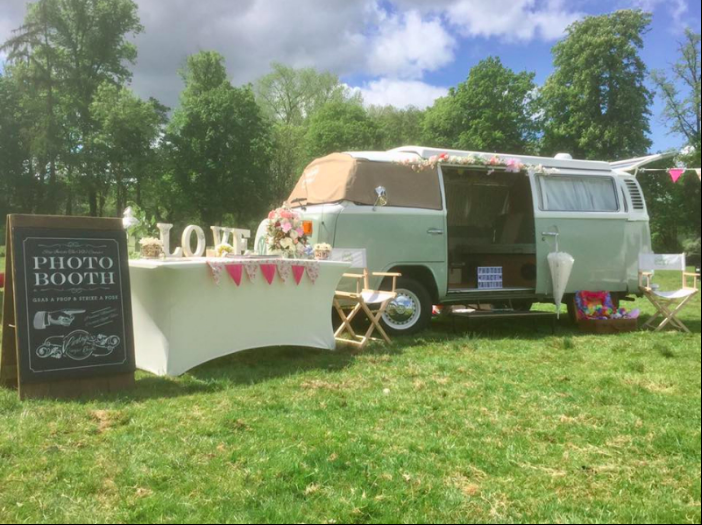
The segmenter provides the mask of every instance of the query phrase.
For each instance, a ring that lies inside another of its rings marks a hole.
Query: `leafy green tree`
[[[353,100],[360,105],[360,99],[352,95],[349,89],[341,83],[337,76],[327,72],[320,72],[312,68],[296,69],[274,62],[271,72],[257,81],[255,85],[256,98],[264,114],[272,124],[273,157],[271,166],[272,178],[272,197],[277,204],[288,195],[308,160],[305,150],[305,137],[310,117],[327,103]]]
[[[236,88],[228,80],[222,56],[215,52],[201,52],[189,57],[182,73],[185,84],[180,107],[175,111],[167,133],[167,154],[172,160],[170,172],[165,175],[165,180],[176,185],[176,190],[170,192],[171,217],[192,217],[207,225],[219,225],[228,216],[240,221],[263,212],[269,203],[270,171],[270,139],[268,125],[257,104],[251,86]]]
[[[348,100],[351,96],[348,89],[340,83],[339,79],[336,75],[326,72],[319,72],[312,68],[297,69],[278,63],[272,63],[272,72],[259,79],[255,85],[256,96],[266,116],[274,121],[289,125],[302,125],[307,118],[329,102]]]
[[[57,167],[62,145],[59,113],[60,83],[56,66],[58,60],[57,51],[52,42],[54,32],[53,23],[57,17],[57,1],[45,1],[28,5],[28,11],[23,25],[12,33],[13,35],[0,49],[9,52],[8,60],[13,79],[20,87],[24,95],[22,103],[24,111],[27,115],[31,115],[25,122],[27,141],[33,157],[32,167],[38,184],[34,184],[35,204],[31,211],[55,213],[58,199],[59,184]]]
[[[364,150],[373,149],[380,141],[382,137],[380,128],[361,105],[353,101],[341,102],[335,101],[327,104],[311,117],[305,138],[307,155],[309,160],[336,152],[355,150]]]
[[[106,83],[99,87],[91,106],[97,127],[95,139],[95,147],[101,158],[114,188],[115,216],[121,216],[130,198],[130,189],[133,189],[133,197],[137,204],[141,205],[144,180],[153,171],[154,149],[162,127],[166,120],[165,108],[153,100],[143,101],[133,94],[128,88]]]
[[[421,144],[422,140],[424,112],[414,107],[410,107],[403,109],[399,109],[392,106],[373,106],[368,109],[368,113],[371,119],[374,120],[380,129],[381,137],[380,143],[376,145],[374,149],[383,150],[387,150],[402,146],[411,145],[417,145]]]
[[[691,167],[699,168],[701,160],[701,111],[702,97],[701,93],[702,59],[700,42],[701,35],[688,29],[685,35],[685,41],[680,45],[678,61],[672,65],[670,76],[662,71],[654,71],[652,77],[659,94],[665,102],[663,117],[668,124],[671,132],[684,138],[687,150],[680,160]],[[686,221],[692,228],[692,234],[699,244],[701,226],[700,213],[701,202],[699,181],[691,175],[682,180],[684,191],[680,201],[685,212]]]
[[[555,71],[547,81],[540,94],[544,125],[543,149],[545,154],[551,155],[561,151],[570,153],[579,158],[614,161],[646,154],[651,144],[648,135],[652,94],[646,86],[647,69],[640,55],[644,36],[651,21],[651,15],[638,10],[623,10],[608,15],[588,17],[568,27],[568,36],[553,48]]]
[[[502,64],[499,58],[490,57],[472,68],[466,81],[451,89],[448,96],[438,100],[434,106],[427,110],[424,122],[424,139],[427,144],[437,147],[494,152],[527,153],[532,152],[538,131],[534,114],[532,96],[536,89],[534,73],[524,72],[516,73]]]
[[[56,186],[60,161],[70,188],[86,193],[91,215],[102,215],[111,183],[101,173],[101,161],[94,145],[97,126],[91,112],[91,106],[98,87],[104,83],[123,84],[132,76],[127,66],[136,60],[136,47],[127,37],[142,31],[137,14],[137,5],[131,0],[39,0],[29,6],[24,24],[4,46],[9,52],[10,70],[27,88],[22,91],[26,96],[23,104],[33,112],[36,125],[30,130],[37,176],[42,185],[47,177],[50,190]],[[54,206],[57,192],[51,190],[49,202]],[[72,205],[67,205],[67,211],[72,211]],[[73,202],[69,195],[69,204]]]
[[[21,105],[21,96],[13,80],[0,74],[0,223],[4,229],[6,214],[15,211],[23,211],[30,212],[34,210],[36,205],[36,180],[29,168],[31,155],[22,131],[26,120],[26,116]],[[0,242],[4,243],[4,236]]]

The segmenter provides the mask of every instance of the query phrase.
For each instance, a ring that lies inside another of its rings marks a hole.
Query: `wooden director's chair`
[[[344,278],[356,280],[355,292],[339,291],[335,292],[334,305],[342,323],[334,335],[337,341],[355,345],[361,349],[365,348],[370,341],[381,341],[372,337],[376,329],[386,343],[392,344],[390,339],[379,322],[390,304],[397,296],[396,291],[397,279],[402,275],[398,273],[384,273],[376,272],[370,273],[367,266],[367,254],[365,249],[333,249],[331,259],[335,261],[350,262],[352,269],[362,269],[362,274],[344,274]],[[371,325],[364,335],[357,335],[352,326],[352,321],[362,312],[367,316]],[[392,286],[390,291],[373,290],[370,287],[370,276],[377,277],[392,278]],[[340,338],[345,332],[352,338],[350,339]],[[351,312],[347,315],[345,309]]]
[[[639,286],[641,291],[657,310],[656,314],[645,324],[643,328],[654,328],[654,325],[659,318],[663,318],[662,322],[654,330],[661,331],[669,325],[680,331],[690,333],[690,330],[676,317],[699,292],[697,287],[700,275],[687,272],[685,255],[667,255],[641,254],[639,261]],[[678,271],[682,273],[682,288],[676,291],[660,291],[652,282],[655,271]],[[690,280],[694,281],[693,286],[689,286]]]

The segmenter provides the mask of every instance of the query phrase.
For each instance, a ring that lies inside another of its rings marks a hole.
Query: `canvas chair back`
[[[337,262],[344,262],[351,263],[351,269],[367,269],[367,253],[366,249],[342,249],[334,248],[331,253],[330,260]]]
[[[642,272],[665,271],[675,271],[686,272],[686,258],[685,254],[641,254],[639,257],[639,271]]]

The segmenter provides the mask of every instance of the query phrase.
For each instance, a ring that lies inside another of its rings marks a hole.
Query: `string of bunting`
[[[237,286],[241,285],[245,274],[249,282],[254,282],[260,272],[267,283],[271,286],[275,280],[276,275],[280,276],[281,281],[286,282],[292,277],[295,283],[299,286],[305,274],[314,285],[319,277],[319,261],[301,261],[273,259],[269,260],[247,261],[238,262],[206,261],[216,285],[220,285],[223,274],[227,273]]]
[[[658,169],[651,169],[641,168],[636,170],[636,175],[643,173],[668,173],[674,183],[677,183],[687,171],[694,171],[700,180],[702,181],[702,169],[680,168]]]

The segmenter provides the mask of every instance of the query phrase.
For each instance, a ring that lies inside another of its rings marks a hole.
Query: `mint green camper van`
[[[553,285],[547,257],[558,248],[576,259],[565,294],[583,290],[609,291],[619,298],[638,293],[638,254],[651,252],[651,239],[646,202],[636,178],[606,162],[579,161],[562,154],[552,158],[529,157],[411,147],[405,147],[387,152],[363,152],[336,154],[314,161],[302,175],[288,202],[313,226],[312,243],[328,243],[337,248],[366,248],[371,271],[402,273],[398,298],[382,321],[392,333],[413,333],[426,327],[431,319],[432,305],[491,303],[511,305],[514,309],[527,309],[537,302],[554,302]],[[265,221],[257,235],[256,245],[259,253],[265,253]]]

